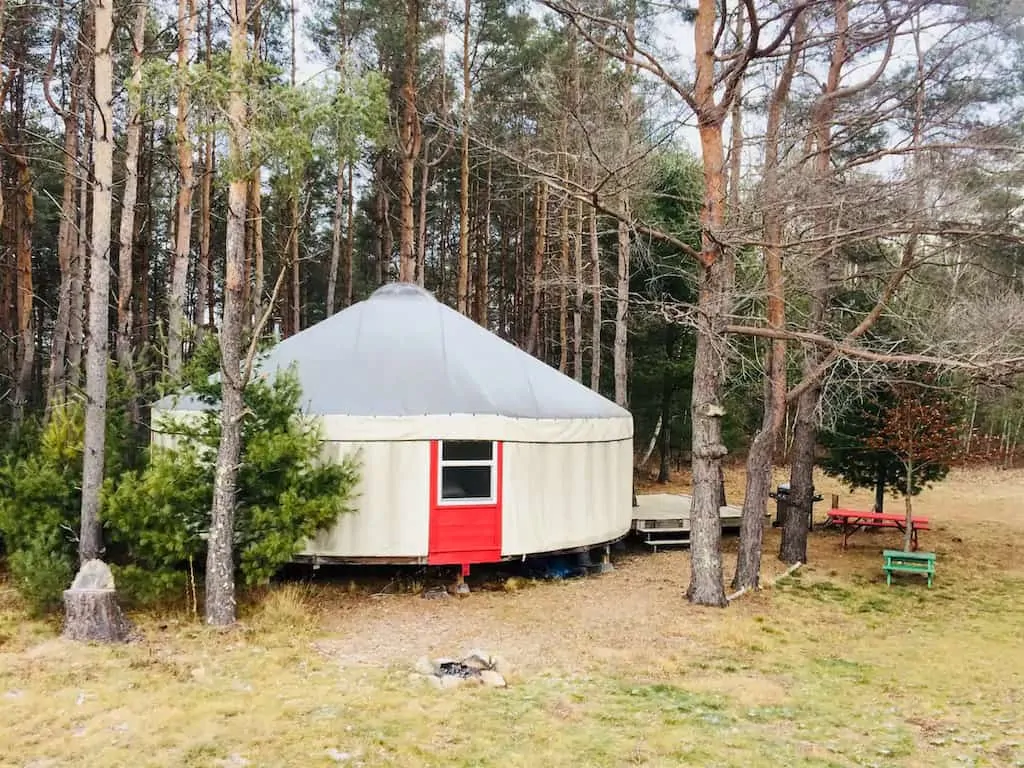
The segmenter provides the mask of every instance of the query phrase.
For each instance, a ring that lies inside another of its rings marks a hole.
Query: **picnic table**
[[[837,508],[833,508],[828,511],[828,523],[839,526],[843,535],[843,549],[847,548],[849,537],[857,530],[874,527],[881,528],[896,528],[902,533],[906,531],[906,516],[898,513],[883,513]],[[929,520],[925,517],[911,517],[911,542],[912,550],[916,551],[918,547],[918,530],[929,530]]]

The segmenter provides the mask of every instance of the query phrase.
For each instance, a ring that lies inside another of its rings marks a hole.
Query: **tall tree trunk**
[[[733,101],[730,117],[731,129],[730,149],[729,153],[728,214],[729,218],[735,220],[739,214],[740,188],[740,181],[744,140],[742,120],[742,98],[739,93]],[[735,34],[737,47],[742,47],[744,43],[744,38],[746,14],[744,9],[741,5],[736,12],[736,21]]]
[[[699,0],[695,26],[695,51],[696,71],[694,97],[697,108],[705,191],[700,217],[702,227],[696,345],[692,394],[692,455],[693,501],[691,516],[691,580],[686,594],[690,601],[699,605],[722,606],[726,604],[722,570],[719,500],[721,461],[727,452],[722,439],[723,398],[725,374],[724,328],[731,293],[732,255],[723,249],[715,235],[725,222],[725,168],[722,129],[724,117],[723,107],[715,102],[715,54],[716,0]]]
[[[298,333],[302,328],[301,268],[299,242],[300,228],[300,197],[303,185],[305,169],[295,169],[291,188],[290,203],[289,260],[291,267],[291,294],[292,328],[294,333]],[[296,35],[297,12],[295,0],[291,0],[290,9],[291,49],[291,65],[290,82],[293,89],[297,84],[297,58]]]
[[[575,221],[576,225],[573,243],[573,261],[575,294],[573,310],[573,372],[575,380],[582,383],[583,379],[583,313],[585,298],[585,282],[583,266],[583,242],[584,212],[582,200],[577,205]]]
[[[336,196],[332,226],[332,249],[327,284],[326,313],[328,317],[336,312],[336,287],[343,246],[342,230],[343,218],[345,211],[345,193],[346,189],[345,174],[347,162],[339,157],[336,175]]]
[[[807,561],[807,524],[813,505],[813,472],[817,435],[817,416],[822,388],[819,378],[800,395],[792,448],[790,489],[783,527],[779,558],[788,564]],[[831,162],[831,136],[836,94],[839,90],[842,68],[847,61],[848,0],[835,0],[835,32],[830,64],[823,92],[811,109],[811,138],[815,148],[813,171],[820,195],[826,195],[832,175]],[[819,332],[825,319],[830,296],[832,252],[822,245],[822,251],[815,256],[810,269],[811,282],[808,330],[813,333]],[[803,366],[805,376],[811,376],[825,358],[822,350],[816,345],[805,346]],[[824,244],[833,220],[826,209],[824,215],[820,213],[816,228],[819,242]]]
[[[570,275],[569,208],[569,199],[564,196],[560,203],[560,229],[559,298],[559,371],[564,374],[568,371],[569,355],[569,297]]]
[[[91,186],[83,174],[75,174],[81,176],[77,187],[78,199],[78,215],[75,227],[75,255],[72,261],[71,306],[69,325],[67,359],[67,386],[77,388],[80,383],[83,352],[85,340],[85,308],[86,272],[89,256],[89,245],[91,213]],[[79,152],[84,164],[88,163],[87,158],[92,157],[94,108],[94,101],[86,95],[91,93],[94,66],[90,43],[94,37],[94,2],[88,2],[84,8],[81,38],[83,42],[80,48],[82,59],[78,92],[82,99],[83,112],[81,125],[82,129],[82,140]]]
[[[618,250],[615,331],[613,349],[613,358],[615,402],[625,408],[628,403],[628,358],[627,353],[629,289],[631,254],[630,228],[627,222],[631,214],[630,196],[624,188],[620,194],[619,204],[622,217],[619,221],[617,230]],[[626,21],[626,60],[623,79],[621,144],[622,162],[627,158],[632,147],[633,133],[633,71],[632,58],[635,51],[634,30],[636,11],[635,0],[630,0]],[[619,183],[629,184],[628,180]]]
[[[462,73],[463,77],[463,99],[461,119],[460,184],[459,213],[459,242],[457,276],[457,309],[460,313],[468,314],[469,258],[469,138],[471,101],[470,54],[471,0],[464,0],[463,49]]]
[[[142,69],[147,11],[147,0],[136,1],[136,12],[132,32],[132,67],[130,97],[127,119],[127,131],[125,155],[125,180],[121,203],[118,256],[119,261],[116,342],[116,354],[118,362],[125,374],[130,388],[134,390],[136,384],[133,360],[133,346],[132,342],[134,327],[131,298],[134,284],[132,270],[134,253],[133,244],[135,211],[138,195],[139,154],[141,139],[140,95],[138,90],[142,82]],[[138,403],[133,391],[132,399],[133,404]]]
[[[671,406],[676,387],[675,375],[672,366],[678,335],[676,328],[668,324],[665,329],[664,351],[665,357],[662,380],[661,412],[659,416],[659,423],[661,427],[660,462],[657,482],[663,484],[670,482],[670,464],[669,460],[670,444],[670,427],[672,415]]]
[[[243,293],[245,255],[244,251],[247,192],[247,179],[239,174],[249,143],[245,90],[247,59],[247,0],[232,0],[230,16],[231,44],[229,69],[230,85],[228,109],[230,164],[234,174],[229,182],[225,264],[224,313],[220,337],[222,389],[221,418],[221,434],[216,465],[206,568],[205,618],[208,624],[222,626],[233,624],[236,619],[233,537],[238,465],[241,451],[241,424],[243,417],[243,382],[241,345],[244,306]]]
[[[421,166],[418,226],[418,234],[416,248],[416,282],[421,287],[425,287],[425,271],[426,253],[428,197],[430,174],[430,170],[433,164],[430,160],[429,155],[430,142],[423,142],[423,158]]]
[[[298,197],[300,188],[296,186],[292,192],[289,204],[289,214],[290,222],[288,238],[288,260],[291,278],[289,307],[291,312],[291,320],[290,325],[292,333],[297,333],[302,330],[301,315],[302,304],[301,297],[301,271],[299,246],[300,214]],[[256,315],[257,321],[260,315]]]
[[[596,392],[600,392],[600,382],[602,343],[601,339],[602,323],[602,307],[601,294],[602,290],[601,259],[598,233],[597,212],[595,208],[591,206],[589,216],[589,248],[592,261],[592,277],[591,286],[592,312],[590,388]]]
[[[400,264],[399,279],[404,282],[415,282],[415,245],[414,186],[415,164],[420,152],[421,134],[417,109],[416,79],[418,64],[420,0],[406,0],[407,11],[405,23],[403,77],[400,91],[401,109],[400,136],[401,161],[400,168],[400,245],[399,250]]]
[[[764,411],[761,426],[748,451],[745,494],[740,531],[740,546],[732,585],[734,589],[756,589],[759,585],[765,512],[773,474],[773,461],[776,443],[785,418],[786,377],[786,341],[780,338],[772,341],[768,356]],[[790,90],[806,34],[806,23],[802,15],[796,22],[790,51],[770,100],[764,146],[763,186],[766,203],[762,211],[767,302],[767,325],[781,332],[785,325],[785,312],[782,261],[783,211],[775,199],[775,191],[779,186],[779,135],[784,109],[788,103]],[[732,185],[738,184],[738,167],[733,168],[736,173]],[[734,142],[733,152],[738,152]]]
[[[192,197],[195,180],[194,175],[193,149],[188,121],[191,105],[188,79],[190,48],[196,19],[195,0],[178,0],[177,28],[178,32],[177,66],[179,77],[176,116],[176,134],[175,139],[180,179],[176,205],[175,228],[175,249],[172,263],[170,292],[168,304],[168,370],[173,377],[181,371],[186,327],[185,305],[190,255],[192,219]]]
[[[213,293],[213,276],[211,266],[212,228],[212,187],[215,170],[215,149],[216,135],[211,125],[205,130],[203,170],[200,188],[200,250],[196,281],[197,285],[197,296],[193,322],[198,334],[202,334],[208,323],[212,326],[214,322]],[[212,69],[212,12],[213,0],[207,0],[206,15],[204,34],[206,66]]]
[[[546,248],[547,218],[547,201],[548,197],[547,186],[544,181],[539,181],[535,201],[535,231],[533,255],[532,284],[532,298],[530,318],[526,350],[530,354],[537,354],[540,346],[543,265]]]
[[[483,212],[478,225],[475,298],[475,316],[477,323],[486,328],[489,320],[489,265],[491,221],[492,179],[492,162],[488,157],[485,190],[483,196]]]
[[[343,263],[343,278],[342,291],[344,306],[349,307],[353,301],[353,264],[355,225],[355,207],[354,184],[355,161],[349,161],[347,180],[347,197],[346,240]]]
[[[911,551],[913,544],[913,531],[912,527],[913,511],[912,498],[914,489],[915,477],[915,465],[912,455],[907,460],[905,465],[907,481],[907,490],[904,497],[905,505],[904,544],[904,551]]]
[[[79,141],[79,120],[82,60],[86,53],[86,41],[80,37],[67,82],[68,104],[63,109],[51,99],[49,85],[56,54],[58,39],[55,32],[50,64],[44,82],[44,93],[53,110],[61,116],[64,130],[63,149],[63,172],[60,222],[58,230],[57,254],[60,273],[57,315],[55,319],[51,345],[46,400],[48,409],[65,397],[67,370],[66,360],[71,319],[73,263],[77,257],[77,239],[75,233],[78,216],[76,199]],[[87,12],[84,8],[80,18],[86,19]]]
[[[35,360],[35,333],[33,325],[33,311],[34,291],[32,265],[32,233],[34,221],[34,205],[32,181],[28,157],[20,150],[14,158],[16,169],[16,204],[18,214],[15,220],[16,241],[15,245],[16,261],[16,309],[18,338],[17,351],[17,372],[13,402],[13,420],[16,425],[21,423],[32,389]]]
[[[113,27],[113,4],[108,0],[94,0],[93,13],[95,51],[93,60],[94,86],[92,235],[89,285],[89,334],[87,354],[86,402],[79,557],[82,563],[100,556],[103,549],[100,515],[100,492],[104,474],[108,349],[108,317],[110,293],[110,254],[112,215],[113,143],[113,64],[111,46]]]

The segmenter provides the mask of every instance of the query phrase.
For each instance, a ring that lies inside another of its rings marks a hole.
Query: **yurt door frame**
[[[503,451],[501,441],[433,440],[430,447],[430,518],[428,564],[467,564],[498,561],[501,557]]]

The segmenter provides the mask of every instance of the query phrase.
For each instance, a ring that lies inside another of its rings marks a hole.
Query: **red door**
[[[430,455],[431,468],[430,497],[429,564],[467,564],[500,561],[501,552],[502,443],[489,441],[432,441]]]

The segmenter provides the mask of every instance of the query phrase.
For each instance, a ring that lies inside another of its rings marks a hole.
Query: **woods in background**
[[[1018,371],[1024,370],[1024,280],[1020,9],[910,0],[751,0],[726,4],[703,0],[673,10],[641,2],[354,0],[214,4],[208,0],[25,4],[0,1],[0,193],[0,417],[12,444],[25,443],[58,404],[86,395],[86,493],[82,516],[83,548],[93,532],[102,471],[106,367],[116,366],[130,391],[126,406],[139,445],[146,444],[147,402],[176,382],[205,335],[218,334],[224,390],[221,459],[214,488],[209,574],[230,566],[231,508],[244,383],[258,342],[295,334],[395,279],[417,282],[482,325],[634,411],[638,456],[658,454],[664,481],[681,455],[693,463],[694,495],[692,601],[725,604],[718,521],[720,467],[729,453],[746,452],[749,471],[735,587],[757,587],[765,506],[773,464],[783,453],[790,459],[793,507],[808,509],[820,428],[831,428],[851,393],[890,380],[897,365],[923,366],[965,402],[965,443],[977,432],[1001,435],[1003,460],[1013,460],[1020,431]],[[806,561],[806,514],[793,513],[779,555],[788,562]],[[233,592],[223,580],[206,584],[222,624],[233,619]]]

